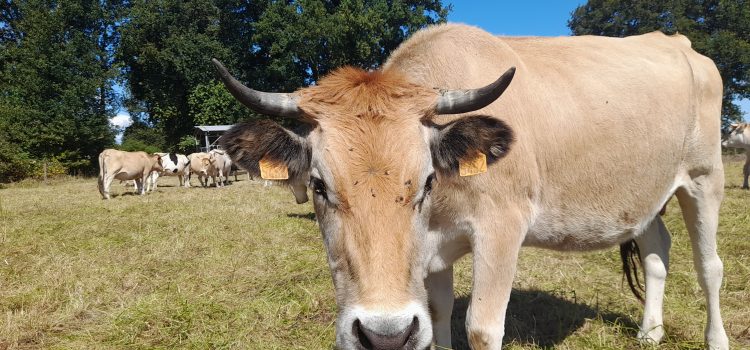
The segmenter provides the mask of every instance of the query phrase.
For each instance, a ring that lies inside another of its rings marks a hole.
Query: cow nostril
[[[410,341],[418,330],[419,326],[419,322],[417,317],[414,317],[410,325],[404,329],[396,333],[390,334],[381,334],[369,329],[362,325],[359,319],[355,320],[352,331],[358,340],[362,348],[369,350],[397,350],[404,349],[408,346]]]
[[[171,172],[176,173],[177,173],[177,171],[179,170],[175,169]]]
[[[352,332],[357,337],[355,338],[359,340],[360,344],[363,348],[369,350],[374,348],[366,335],[363,331],[361,325],[360,319],[356,319],[353,324],[353,328]]]

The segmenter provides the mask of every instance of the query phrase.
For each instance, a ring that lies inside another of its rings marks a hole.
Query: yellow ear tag
[[[487,172],[487,166],[486,155],[481,152],[477,152],[472,156],[468,156],[459,160],[459,175],[463,177],[467,176],[471,176]]]
[[[288,167],[283,162],[277,161],[270,159],[266,154],[259,162],[260,171],[262,179],[271,180],[285,180],[289,178]]]

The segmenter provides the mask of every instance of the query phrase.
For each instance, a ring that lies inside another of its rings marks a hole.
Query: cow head
[[[155,153],[160,156],[160,162],[162,166],[164,172],[175,173],[178,171],[178,159],[176,153]]]
[[[730,132],[722,142],[722,147],[739,148],[750,148],[750,125],[743,123],[733,123],[731,125]]]
[[[160,172],[164,170],[162,157],[159,153],[149,154],[149,157],[152,165],[151,170],[151,171],[155,171]]]
[[[209,168],[212,164],[212,160],[209,156],[205,156],[200,158],[200,163],[201,165],[200,170],[200,174],[206,176],[208,175],[208,170]]]
[[[490,164],[506,155],[513,140],[512,132],[504,122],[484,116],[467,116],[440,127],[430,120],[435,114],[467,113],[484,107],[499,97],[511,81],[514,71],[513,67],[493,84],[474,90],[446,91],[412,84],[397,72],[367,72],[352,68],[339,69],[312,86],[291,94],[262,93],[243,86],[230,75],[218,61],[214,61],[224,83],[236,98],[256,111],[278,116],[298,118],[305,125],[294,132],[266,119],[238,124],[222,137],[223,147],[235,162],[252,173],[259,174],[259,162],[263,159],[283,164],[288,168],[289,183],[309,187],[313,193],[314,206],[326,249],[339,307],[336,342],[341,349],[424,349],[430,345],[432,334],[424,281],[427,263],[422,244],[428,229],[433,189],[438,190],[441,180],[458,176],[459,160],[482,152]]]

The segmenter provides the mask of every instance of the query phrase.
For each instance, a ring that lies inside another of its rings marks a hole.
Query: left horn
[[[512,81],[516,68],[511,66],[505,73],[492,83],[486,86],[475,89],[447,90],[441,90],[439,99],[436,106],[435,110],[437,114],[456,114],[474,111],[482,108],[488,105],[500,97]]]
[[[258,91],[247,87],[234,78],[228,71],[221,62],[212,57],[212,62],[217,70],[222,81],[231,94],[239,101],[249,108],[263,114],[288,118],[298,118],[301,114],[297,104],[297,97],[295,94],[281,93],[271,93]]]

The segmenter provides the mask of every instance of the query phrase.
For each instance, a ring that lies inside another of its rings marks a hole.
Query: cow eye
[[[424,193],[423,197],[425,197],[431,193],[433,187],[433,183],[435,179],[435,173],[432,173],[427,177],[424,188]]]
[[[326,199],[327,199],[327,194],[325,184],[322,180],[314,177],[311,177],[311,186],[313,190],[313,192],[317,195],[319,195]]]

